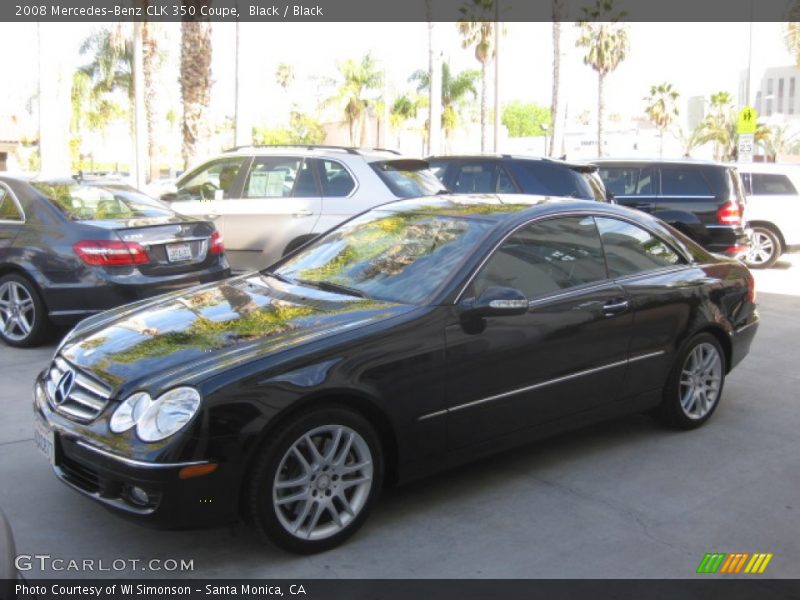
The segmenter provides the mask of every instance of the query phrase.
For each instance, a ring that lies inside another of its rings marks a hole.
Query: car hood
[[[230,366],[253,359],[282,352],[341,332],[355,329],[408,312],[415,307],[329,292],[284,282],[256,273],[177,293],[93,317],[77,327],[59,349],[59,354],[75,366],[117,390],[127,385],[146,387],[167,376],[170,383],[208,371],[222,363]]]

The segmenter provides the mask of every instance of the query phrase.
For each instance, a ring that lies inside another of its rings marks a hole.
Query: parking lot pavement
[[[800,260],[757,275],[762,325],[749,357],[728,379],[721,407],[707,426],[697,431],[680,433],[662,429],[645,416],[627,418],[522,448],[386,493],[364,529],[344,547],[313,557],[294,557],[262,545],[246,528],[169,532],[146,529],[117,518],[58,482],[34,447],[31,437],[30,393],[33,377],[49,360],[53,348],[22,351],[0,346],[0,500],[15,530],[19,553],[67,559],[181,559],[193,561],[194,572],[181,574],[202,577],[315,578],[610,577],[691,578],[706,552],[774,552],[765,577],[800,577],[798,525],[800,477],[800,408],[798,404],[800,331]],[[122,575],[159,578],[167,573],[126,570]],[[45,576],[89,576],[93,574],[48,571]],[[121,573],[100,572],[104,578]]]

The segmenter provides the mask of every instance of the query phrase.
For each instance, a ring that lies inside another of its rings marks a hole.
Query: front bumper
[[[71,429],[69,420],[52,411],[48,403],[41,382],[37,380],[34,392],[34,417],[52,431],[53,449],[52,467],[56,476],[69,487],[90,498],[119,515],[154,527],[173,529],[215,526],[233,523],[237,518],[240,471],[230,464],[219,463],[215,471],[206,475],[184,479],[180,475],[182,469],[212,462],[203,460],[170,463],[139,461],[100,447],[89,438]],[[137,501],[134,495],[134,487],[146,492],[147,502]]]

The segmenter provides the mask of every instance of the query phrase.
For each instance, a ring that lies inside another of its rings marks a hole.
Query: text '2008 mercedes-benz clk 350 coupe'
[[[569,428],[628,413],[650,411],[672,426],[690,430],[703,424],[719,406],[726,374],[747,355],[758,325],[753,278],[739,261],[709,254],[689,239],[642,212],[602,203],[530,196],[443,196],[389,203],[355,217],[265,270],[130,305],[85,320],[67,336],[35,384],[36,439],[61,481],[122,515],[168,527],[221,524],[245,515],[263,537],[292,552],[315,552],[339,545],[364,522],[383,484],[401,482]]]

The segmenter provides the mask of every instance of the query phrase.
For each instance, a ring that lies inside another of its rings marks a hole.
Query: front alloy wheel
[[[277,545],[292,552],[311,553],[326,550],[343,542],[363,523],[381,485],[383,469],[381,448],[377,435],[372,427],[362,416],[347,409],[329,408],[302,415],[282,428],[275,441],[265,447],[253,471],[250,499],[250,515],[262,534]]]
[[[777,235],[771,229],[756,226],[752,228],[752,233],[750,241],[750,247],[743,260],[749,268],[768,268],[773,266],[782,254],[782,248],[781,243]]]

